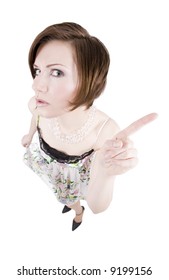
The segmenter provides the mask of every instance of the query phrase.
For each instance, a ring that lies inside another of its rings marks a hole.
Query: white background
[[[168,1],[133,0],[105,1],[57,1],[5,1],[0,8],[1,16],[0,29],[1,39],[0,50],[1,103],[0,101],[1,127],[1,187],[0,191],[1,239],[0,253],[1,257],[0,279],[74,279],[74,277],[38,276],[17,276],[17,269],[24,265],[27,268],[41,267],[46,268],[54,268],[58,267],[67,268],[73,265],[77,267],[107,269],[107,273],[100,276],[75,277],[75,279],[167,279],[168,252],[169,248],[168,236],[169,192],[168,166],[169,150],[168,122],[169,118],[167,97],[169,88],[169,15]],[[111,57],[111,64],[107,87],[103,95],[95,104],[119,123],[122,129],[140,117],[151,112],[159,113],[159,118],[132,136],[139,153],[139,163],[137,168],[117,178],[112,204],[106,212],[95,216],[84,203],[86,209],[83,222],[80,228],[74,232],[71,231],[71,225],[74,214],[70,212],[64,215],[61,214],[62,207],[48,188],[36,175],[23,164],[22,159],[24,149],[20,143],[21,138],[28,131],[30,116],[26,103],[33,94],[31,87],[32,82],[27,62],[27,57],[30,45],[37,34],[49,25],[65,21],[74,21],[85,27],[90,33],[103,41],[109,50]],[[153,276],[111,276],[109,270],[110,266],[152,266]]]

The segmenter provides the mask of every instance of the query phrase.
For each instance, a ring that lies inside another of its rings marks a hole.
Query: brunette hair
[[[71,22],[65,22],[56,24],[49,26],[36,36],[30,48],[29,55],[29,66],[34,79],[34,71],[33,67],[37,52],[39,47],[52,40],[58,40],[70,42],[72,46],[74,51],[75,61],[77,67],[79,82],[75,99],[71,102],[72,110],[84,104],[88,108],[93,104],[94,100],[100,96],[105,87],[110,61],[110,59],[108,51],[102,42],[97,38],[90,35],[87,30],[78,24]]]

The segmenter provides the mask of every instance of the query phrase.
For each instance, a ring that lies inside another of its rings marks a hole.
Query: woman
[[[81,204],[81,200],[85,199],[89,207],[95,214],[104,211],[109,205],[112,199],[115,176],[123,173],[134,167],[137,162],[136,151],[128,137],[132,133],[146,123],[154,119],[157,114],[151,114],[136,122],[123,131],[119,132],[119,128],[115,121],[93,106],[94,100],[100,96],[105,87],[110,60],[108,51],[101,41],[91,35],[82,27],[75,23],[66,22],[49,26],[38,35],[33,42],[29,54],[29,64],[33,79],[33,88],[35,95],[29,102],[29,108],[32,113],[32,119],[29,133],[23,137],[22,142],[23,146],[27,148],[24,158],[26,164],[46,182],[52,189],[60,202],[64,204],[63,211],[64,214],[72,209],[76,212],[72,225],[72,230],[74,230],[81,224],[85,208]],[[38,135],[38,139],[37,143],[30,143],[37,129]]]

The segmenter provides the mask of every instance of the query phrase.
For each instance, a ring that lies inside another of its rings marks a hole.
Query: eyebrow
[[[59,65],[64,67],[67,68],[65,65],[58,63],[52,63],[54,64],[49,64],[45,66],[48,68],[54,66],[59,66]],[[33,64],[33,67],[39,67],[35,64]]]

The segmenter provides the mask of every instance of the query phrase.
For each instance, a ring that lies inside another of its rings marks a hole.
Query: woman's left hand
[[[157,115],[156,113],[152,113],[148,115],[147,115],[136,121],[123,130],[119,132],[114,136],[112,140],[110,140],[106,141],[102,149],[102,150],[104,154],[104,158],[105,166],[109,175],[113,175],[113,176],[117,175],[122,174],[134,167],[135,167],[138,161],[137,156],[137,151],[134,147],[133,143],[128,137],[147,124],[155,119],[156,119]]]

